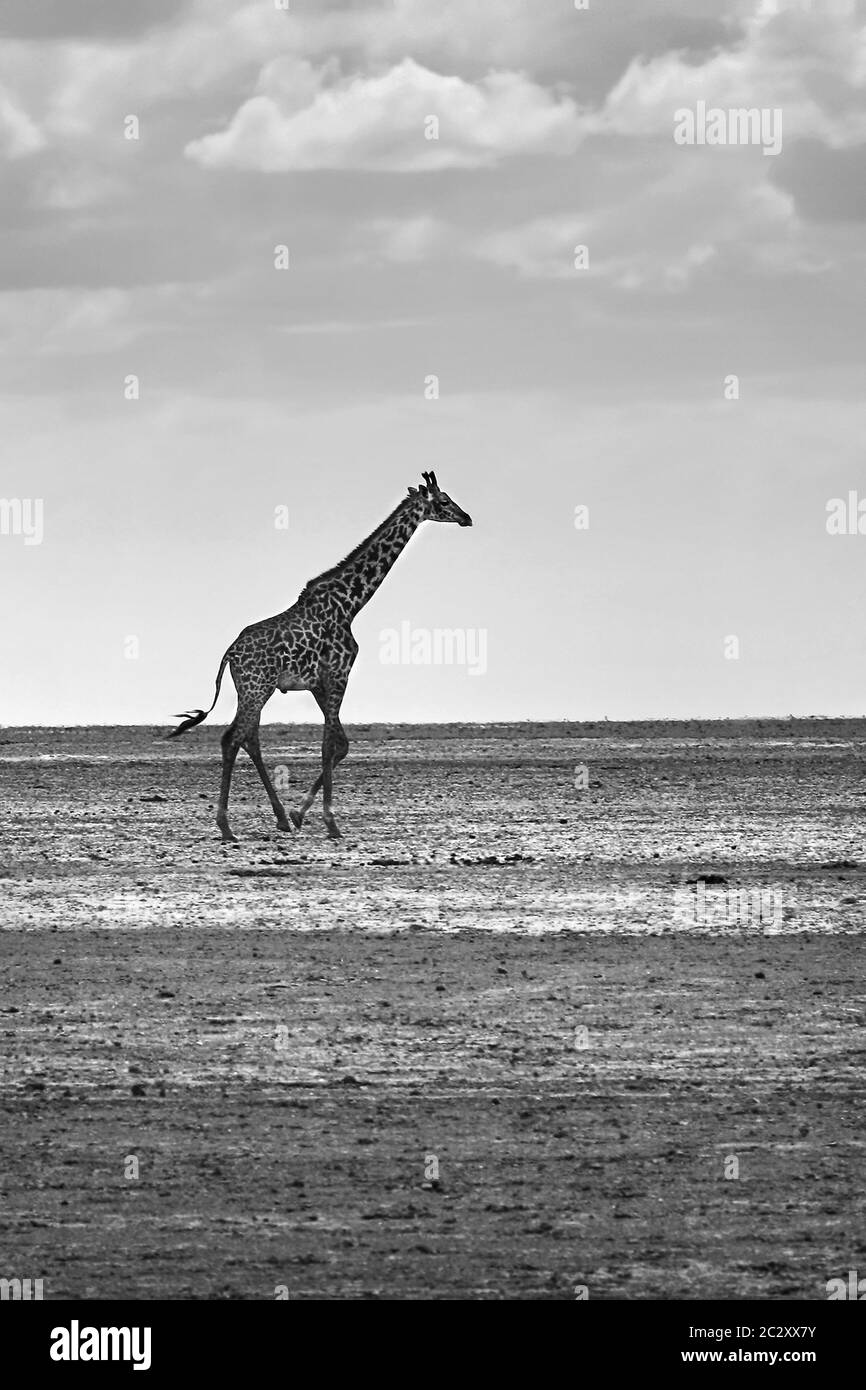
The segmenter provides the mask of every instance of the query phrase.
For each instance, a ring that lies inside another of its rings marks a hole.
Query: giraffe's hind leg
[[[231,842],[236,840],[228,822],[228,803],[233,769],[243,736],[238,734],[237,719],[225,731],[221,739],[222,755],[222,777],[216,821],[221,833],[223,842]]]
[[[258,772],[270,800],[276,819],[277,828],[286,831],[290,831],[292,827],[288,819],[284,808],[274,787],[263,759],[260,748],[258,726],[254,731],[248,735],[243,744]]]
[[[239,748],[244,747],[257,768],[268,793],[279,824],[283,822],[282,828],[288,828],[285,812],[268,775],[261,756],[258,731],[262,707],[273,691],[272,687],[267,690],[239,690],[238,708],[234,721],[222,736],[222,777],[219,802],[216,821],[224,842],[236,841],[236,837],[230,827],[228,817],[228,804],[233,770]]]

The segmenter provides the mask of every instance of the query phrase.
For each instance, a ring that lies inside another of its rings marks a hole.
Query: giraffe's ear
[[[418,495],[418,489],[409,485],[408,491],[409,495]]]

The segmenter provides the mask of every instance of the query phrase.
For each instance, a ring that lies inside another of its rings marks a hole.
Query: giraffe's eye
[[[448,496],[444,494],[440,494],[440,499],[441,503],[445,505],[450,505],[450,500]]]

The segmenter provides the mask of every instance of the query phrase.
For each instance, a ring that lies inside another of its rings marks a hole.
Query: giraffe
[[[227,817],[232,773],[239,749],[244,748],[259,773],[281,831],[299,830],[321,787],[323,794],[323,816],[330,838],[341,837],[332,809],[332,769],[347,756],[349,741],[340,721],[340,709],[358,647],[351,630],[352,620],[371,598],[420,524],[426,520],[472,526],[472,518],[439,488],[434,472],[423,472],[423,484],[408,489],[408,494],[378,527],[339,564],[308,581],[294,604],[283,612],[246,627],[224,653],[217,674],[212,707],[175,716],[184,721],[165,736],[175,738],[204,721],[216,704],[225,667],[228,663],[239,701],[234,719],[222,736],[222,776],[216,821],[224,842],[236,841]],[[312,783],[298,810],[287,815],[267,770],[260,750],[259,729],[262,708],[276,690],[283,692],[310,690],[323,713],[322,771]]]

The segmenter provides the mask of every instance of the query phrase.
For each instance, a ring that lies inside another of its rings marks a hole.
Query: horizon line
[[[412,728],[497,727],[561,724],[580,725],[605,723],[616,724],[756,723],[765,722],[829,722],[866,720],[866,713],[860,714],[820,714],[796,715],[760,714],[738,715],[638,716],[615,717],[603,716],[576,718],[569,717],[481,720],[477,719],[427,720],[369,720],[347,721],[350,727],[408,727]],[[67,723],[0,724],[0,732],[29,729],[59,730],[78,729],[133,729],[137,730],[170,729],[167,724],[148,722],[116,723],[96,721]],[[276,721],[261,725],[261,729],[298,728],[322,729],[321,721]],[[212,727],[221,727],[217,721]]]

